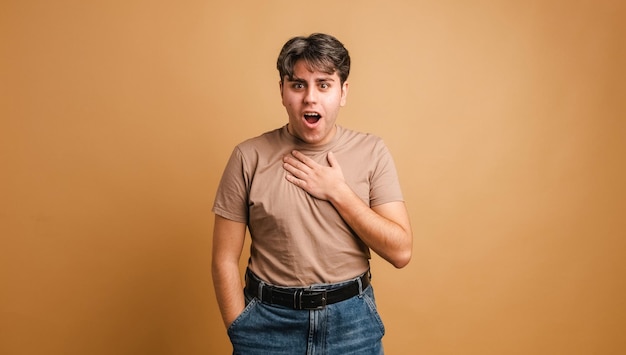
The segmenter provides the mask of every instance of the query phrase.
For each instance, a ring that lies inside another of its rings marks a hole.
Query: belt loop
[[[362,278],[360,275],[357,279],[357,281],[359,289],[359,294],[360,296],[363,292]]]
[[[263,288],[265,285],[264,281],[260,280],[259,281],[257,292],[257,297],[259,300],[263,300]]]
[[[302,309],[302,297],[303,291],[301,288],[294,293],[294,308],[300,310]]]
[[[248,280],[249,278],[254,279],[259,281],[259,283],[257,289],[257,293],[256,297],[260,300],[263,300],[263,289],[265,285],[265,282],[254,275],[248,267],[245,274],[246,285],[247,283],[248,285]]]

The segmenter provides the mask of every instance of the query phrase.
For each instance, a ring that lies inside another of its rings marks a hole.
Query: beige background
[[[292,36],[319,31],[336,34],[352,52],[353,64],[348,102],[339,119],[344,126],[382,135],[395,155],[415,233],[414,260],[400,272],[375,257],[373,269],[380,310],[387,326],[386,350],[390,354],[626,354],[626,282],[625,243],[626,63],[625,5],[622,1],[291,1],[88,1],[1,0],[0,11],[0,354],[226,354],[231,350],[218,313],[209,272],[214,191],[228,155],[235,143],[286,123],[279,96],[275,59],[283,42]]]

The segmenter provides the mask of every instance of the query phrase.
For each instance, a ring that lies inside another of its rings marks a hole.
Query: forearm
[[[347,184],[342,184],[329,200],[345,221],[368,247],[396,267],[401,268],[407,265],[410,260],[412,252],[412,234],[410,225],[403,202],[392,203],[379,207],[370,208],[351,190]],[[387,212],[394,217],[395,221],[385,216]]]
[[[218,303],[225,326],[228,328],[232,322],[243,310],[245,305],[239,268],[239,260],[241,256],[245,235],[246,225],[242,223],[231,221],[216,215],[215,218],[213,238],[212,261],[212,270],[213,282]]]
[[[230,325],[243,310],[245,306],[245,302],[242,287],[238,263],[220,262],[214,259],[212,266],[212,273],[215,292],[223,321],[227,329]]]

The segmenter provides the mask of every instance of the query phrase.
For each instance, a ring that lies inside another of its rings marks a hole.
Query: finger
[[[295,171],[298,171],[305,174],[309,172],[311,169],[306,165],[302,162],[291,156],[285,156],[283,159],[283,167],[287,170],[292,173],[295,173]]]
[[[285,174],[285,179],[292,184],[296,186],[306,190],[307,184],[306,180],[298,179],[296,176],[288,174],[286,176]]]
[[[337,165],[338,165],[338,163],[333,152],[332,151],[328,151],[330,152],[327,155],[327,161],[328,161],[330,166],[333,167]]]
[[[293,152],[292,150],[292,155],[297,159],[306,165],[311,167],[312,166],[315,164],[315,161],[304,154],[296,150],[294,150]]]
[[[303,172],[292,165],[288,163],[283,163],[283,166],[284,170],[285,170],[293,176],[300,178],[305,174]]]

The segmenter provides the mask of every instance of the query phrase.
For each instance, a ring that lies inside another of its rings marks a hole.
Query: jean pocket
[[[362,296],[373,318],[378,326],[382,336],[384,336],[385,330],[384,324],[380,315],[377,309],[374,296],[373,291],[370,286],[370,289],[365,291]]]
[[[258,301],[258,299],[256,298],[252,298],[247,304],[243,311],[241,312],[229,326],[226,332],[230,335],[234,332],[237,325],[243,322],[251,312],[253,308],[257,305]]]

